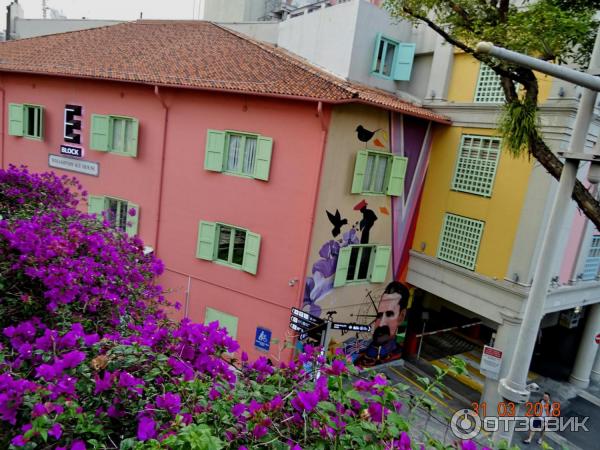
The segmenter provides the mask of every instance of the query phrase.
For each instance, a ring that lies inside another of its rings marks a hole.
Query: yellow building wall
[[[518,226],[530,175],[534,163],[526,158],[514,159],[506,152],[501,152],[491,198],[450,190],[462,134],[471,134],[489,136],[498,134],[495,130],[457,127],[436,127],[433,137],[431,157],[424,189],[413,246],[413,250],[435,257],[437,250],[445,213],[451,213],[486,222],[485,223],[475,269],[480,274],[501,279],[505,276],[512,252],[514,238]]]
[[[458,53],[454,55],[453,70],[449,86],[448,95],[448,101],[459,103],[469,103],[473,102],[481,63],[470,55],[463,53]],[[546,75],[536,72],[539,86],[539,99],[540,103],[545,102],[549,96],[552,82],[552,78]]]

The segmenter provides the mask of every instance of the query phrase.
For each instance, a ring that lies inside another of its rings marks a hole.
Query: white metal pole
[[[527,401],[530,393],[527,389],[527,378],[533,352],[539,328],[544,312],[546,297],[552,275],[552,270],[557,248],[556,243],[560,238],[562,224],[575,184],[579,160],[571,159],[567,156],[560,179],[559,186],[550,215],[548,226],[545,231],[540,254],[529,296],[525,306],[525,310],[522,323],[515,345],[515,349],[507,377],[500,380],[498,389],[501,396],[516,403],[521,404]],[[593,113],[597,92],[585,88],[576,117],[570,144],[569,152],[584,152],[586,138]],[[598,32],[590,65],[591,71],[597,70],[600,62],[600,34]],[[549,73],[546,67],[535,66],[530,60],[536,59],[522,55],[522,65]],[[514,429],[512,428],[506,433],[495,433],[494,439],[504,438],[511,442]],[[600,89],[600,85],[596,89]]]

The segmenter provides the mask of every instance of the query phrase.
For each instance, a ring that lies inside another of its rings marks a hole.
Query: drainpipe
[[[164,118],[163,135],[161,153],[160,173],[159,180],[159,188],[157,205],[157,220],[154,243],[155,247],[155,254],[158,255],[160,225],[161,221],[162,201],[164,182],[164,174],[166,150],[166,142],[169,119],[169,109],[157,85],[154,85],[154,93],[160,101],[165,112]]]
[[[312,184],[315,185],[315,190],[314,194],[312,211],[309,222],[310,230],[309,241],[305,252],[299,286],[297,304],[299,308],[302,308],[303,298],[306,281],[307,266],[311,247],[314,224],[316,216],[316,210],[319,197],[323,166],[325,157],[325,147],[327,142],[328,126],[323,114],[323,105],[320,100],[317,105],[316,117],[319,117],[322,134],[321,141],[321,148],[322,150],[316,182]]]
[[[0,161],[0,169],[4,169],[4,164],[5,142],[5,124],[7,120],[7,116],[8,116],[5,103],[5,91],[4,87],[0,84],[0,90],[2,97],[2,101],[1,105],[2,109],[2,118],[0,128],[1,138]]]

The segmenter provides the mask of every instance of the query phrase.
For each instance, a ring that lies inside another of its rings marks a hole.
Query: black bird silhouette
[[[358,139],[362,142],[366,143],[373,138],[374,134],[378,131],[381,129],[379,129],[372,131],[365,129],[362,125],[358,125],[356,129]]]
[[[335,237],[339,235],[341,231],[342,226],[347,224],[348,222],[346,218],[342,219],[338,209],[336,209],[335,215],[326,210],[327,215],[330,221],[334,226],[332,230],[332,234],[334,238]]]

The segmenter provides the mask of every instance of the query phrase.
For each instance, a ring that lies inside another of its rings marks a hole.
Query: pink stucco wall
[[[139,234],[148,245],[155,246],[159,205],[161,212],[157,253],[165,263],[167,271],[161,282],[174,292],[169,296],[184,303],[189,284],[189,317],[196,321],[203,321],[207,306],[239,317],[237,337],[243,347],[252,354],[256,325],[272,329],[273,338],[283,339],[288,329],[289,307],[299,305],[313,218],[315,199],[324,144],[324,134],[316,103],[207,92],[160,89],[169,110],[162,195],[159,187],[165,113],[151,86],[33,76],[2,74],[1,85],[5,92],[2,122],[6,131],[6,109],[9,102],[39,104],[45,107],[45,134],[43,142],[3,135],[3,163],[27,164],[34,171],[48,170],[48,154],[58,154],[63,140],[63,117],[65,104],[83,105],[82,145],[86,151],[84,159],[100,163],[100,177],[76,174],[90,194],[115,196],[140,204]],[[269,182],[204,171],[204,152],[207,129],[235,130],[257,133],[273,138],[273,152]],[[214,263],[194,258],[199,220],[218,221],[240,226],[260,234],[262,238],[258,272],[256,276]],[[135,116],[140,122],[138,157],[132,158],[88,150],[91,113]],[[324,113],[326,124],[331,113],[326,106]]]

